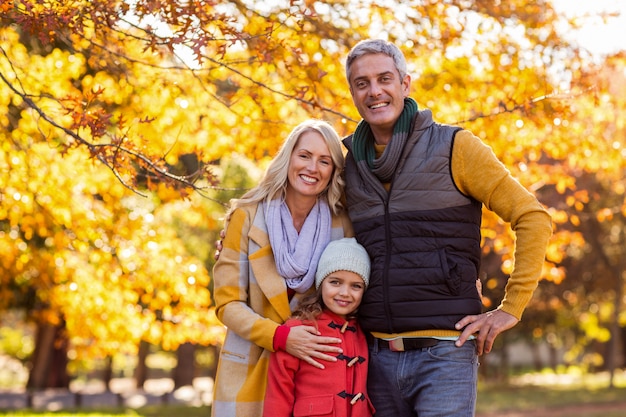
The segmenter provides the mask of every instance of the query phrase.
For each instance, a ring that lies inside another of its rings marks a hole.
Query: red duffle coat
[[[322,335],[340,338],[343,353],[338,355],[336,362],[323,362],[326,369],[320,369],[294,357],[285,351],[276,351],[271,354],[268,375],[268,382],[264,405],[263,417],[301,417],[305,416],[372,417],[374,410],[367,394],[366,385],[367,381],[368,355],[367,343],[364,334],[354,318],[348,321],[326,309],[317,319],[317,326]],[[284,324],[290,327],[303,324],[300,320],[291,319]]]

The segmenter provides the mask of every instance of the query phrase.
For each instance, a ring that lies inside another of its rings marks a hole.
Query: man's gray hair
[[[346,61],[346,75],[348,82],[350,82],[351,66],[356,59],[365,55],[382,53],[392,58],[394,62],[395,66],[399,73],[401,81],[402,81],[407,73],[407,66],[405,56],[398,47],[393,43],[378,39],[369,39],[361,41],[354,46],[348,54]]]

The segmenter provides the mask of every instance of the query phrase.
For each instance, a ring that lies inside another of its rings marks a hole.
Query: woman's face
[[[341,317],[345,318],[354,312],[360,304],[365,290],[365,285],[361,276],[353,272],[344,270],[340,270],[330,274],[322,281],[321,288],[322,299],[326,307],[333,312]]]
[[[300,137],[291,155],[288,170],[288,183],[287,192],[296,197],[315,198],[324,191],[332,177],[334,166],[330,151],[323,137],[319,132],[310,130],[303,133]]]

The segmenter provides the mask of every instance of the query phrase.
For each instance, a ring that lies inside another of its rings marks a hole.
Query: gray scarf
[[[417,103],[412,98],[408,97],[404,101],[404,109],[394,127],[392,138],[386,147],[384,152],[379,159],[375,159],[374,138],[369,124],[363,120],[358,124],[352,139],[352,147],[353,155],[356,161],[366,161],[370,169],[378,178],[381,182],[386,183],[390,182],[398,165],[399,159],[408,137],[412,120],[418,109]]]

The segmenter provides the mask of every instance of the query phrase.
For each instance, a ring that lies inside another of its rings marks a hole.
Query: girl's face
[[[291,155],[288,170],[288,182],[287,193],[291,196],[296,196],[315,199],[319,194],[323,192],[329,183],[334,170],[334,166],[330,151],[322,135],[316,131],[305,131],[300,137]]]
[[[359,275],[350,271],[341,270],[332,273],[323,280],[321,286],[321,295],[325,306],[334,313],[345,318],[354,312],[360,305],[365,288],[364,280]]]

